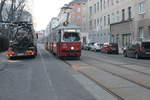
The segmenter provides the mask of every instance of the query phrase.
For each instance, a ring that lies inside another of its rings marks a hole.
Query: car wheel
[[[109,51],[106,51],[106,54],[109,54]]]
[[[36,55],[33,55],[30,57],[35,58],[36,58]]]
[[[125,52],[123,53],[124,57],[128,57],[127,54],[127,52]]]
[[[140,57],[138,53],[136,53],[135,56],[136,59],[140,59]]]

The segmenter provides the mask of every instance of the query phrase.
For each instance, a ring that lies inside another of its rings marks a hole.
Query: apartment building
[[[134,0],[133,2],[132,0],[132,5],[125,9],[121,9],[121,14],[122,20],[120,22],[112,23],[110,26],[110,28],[112,36],[112,41],[117,43],[119,44],[120,52],[122,52],[122,48],[126,47],[128,44],[150,39],[150,13],[149,8],[150,8],[147,3],[150,3],[150,0]],[[129,1],[127,4],[128,5]]]
[[[70,2],[68,6],[71,8],[69,20],[70,23],[76,25],[81,26],[82,22],[82,17],[83,19],[82,15],[83,17],[83,7],[85,4],[87,0],[72,0],[74,1]]]
[[[70,24],[74,25],[78,25],[81,29],[81,38],[84,43],[88,40],[86,38],[85,34],[86,36],[83,23],[84,21],[84,17],[85,5],[88,0],[74,0],[67,5],[71,8],[69,20]]]
[[[119,47],[121,53],[123,47],[127,46],[129,43],[133,43],[133,42],[145,39],[149,39],[150,37],[150,29],[149,25],[150,17],[150,13],[148,4],[150,4],[150,0],[88,0],[87,5],[88,13],[87,11],[86,16],[88,16],[87,21],[89,37],[90,42],[98,42],[102,44],[106,42],[115,42],[119,44]]]
[[[135,29],[135,31],[136,35],[135,33],[136,40],[145,40],[150,39],[150,10],[149,10],[150,8],[149,3],[150,5],[150,0],[137,0],[136,4],[135,2],[135,7],[136,9],[135,10],[136,14],[134,18],[134,20],[136,24]]]

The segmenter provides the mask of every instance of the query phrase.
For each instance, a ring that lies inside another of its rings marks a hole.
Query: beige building
[[[138,41],[146,40],[150,39],[150,10],[149,12],[150,7],[148,5],[150,2],[150,0],[136,0],[132,1],[128,0],[133,3],[132,4],[129,9],[129,6],[128,9],[124,9],[124,16],[126,16],[129,18],[124,20],[123,20],[119,22],[111,24],[111,28],[112,38],[113,42],[117,42],[119,44],[120,52],[122,52],[122,48],[127,46],[128,44],[137,42]],[[123,15],[123,10],[122,12],[122,17]]]
[[[89,34],[89,38],[90,42],[99,42],[102,44],[106,42],[115,42],[119,44],[120,52],[121,50],[121,49],[130,43],[132,43],[138,40],[149,39],[150,37],[150,12],[149,8],[150,8],[148,4],[150,4],[150,0],[88,0],[87,5],[86,3],[88,11],[85,16],[87,16],[87,27],[89,28],[86,28]]]
[[[70,15],[69,19],[70,23],[76,25],[81,26],[83,18],[83,7],[85,4],[87,0],[72,0],[74,1],[70,2],[68,6],[71,8]]]
[[[69,20],[70,24],[71,24],[75,25],[80,26],[81,30],[81,37],[83,42],[85,43],[87,41],[87,37],[86,34],[87,36],[85,29],[84,31],[85,25],[84,27],[85,18],[85,14],[84,14],[86,10],[86,2],[89,0],[73,0],[73,1],[69,3],[69,7],[71,8]]]

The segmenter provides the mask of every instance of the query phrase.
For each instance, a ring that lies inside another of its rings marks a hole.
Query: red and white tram
[[[66,26],[58,27],[54,29],[53,28],[49,36],[49,50],[55,55],[59,57],[78,57],[78,59],[81,55],[81,48],[80,33],[80,28],[77,26],[73,25],[70,25]]]

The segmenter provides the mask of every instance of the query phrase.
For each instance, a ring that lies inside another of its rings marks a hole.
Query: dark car
[[[102,46],[101,50],[102,53],[113,54],[118,54],[119,52],[118,48],[118,44],[116,43],[104,43],[103,48]]]
[[[133,44],[128,45],[126,48],[125,47],[123,53],[124,57],[135,57],[137,59],[146,57],[150,57],[150,41],[144,41],[144,42]]]

